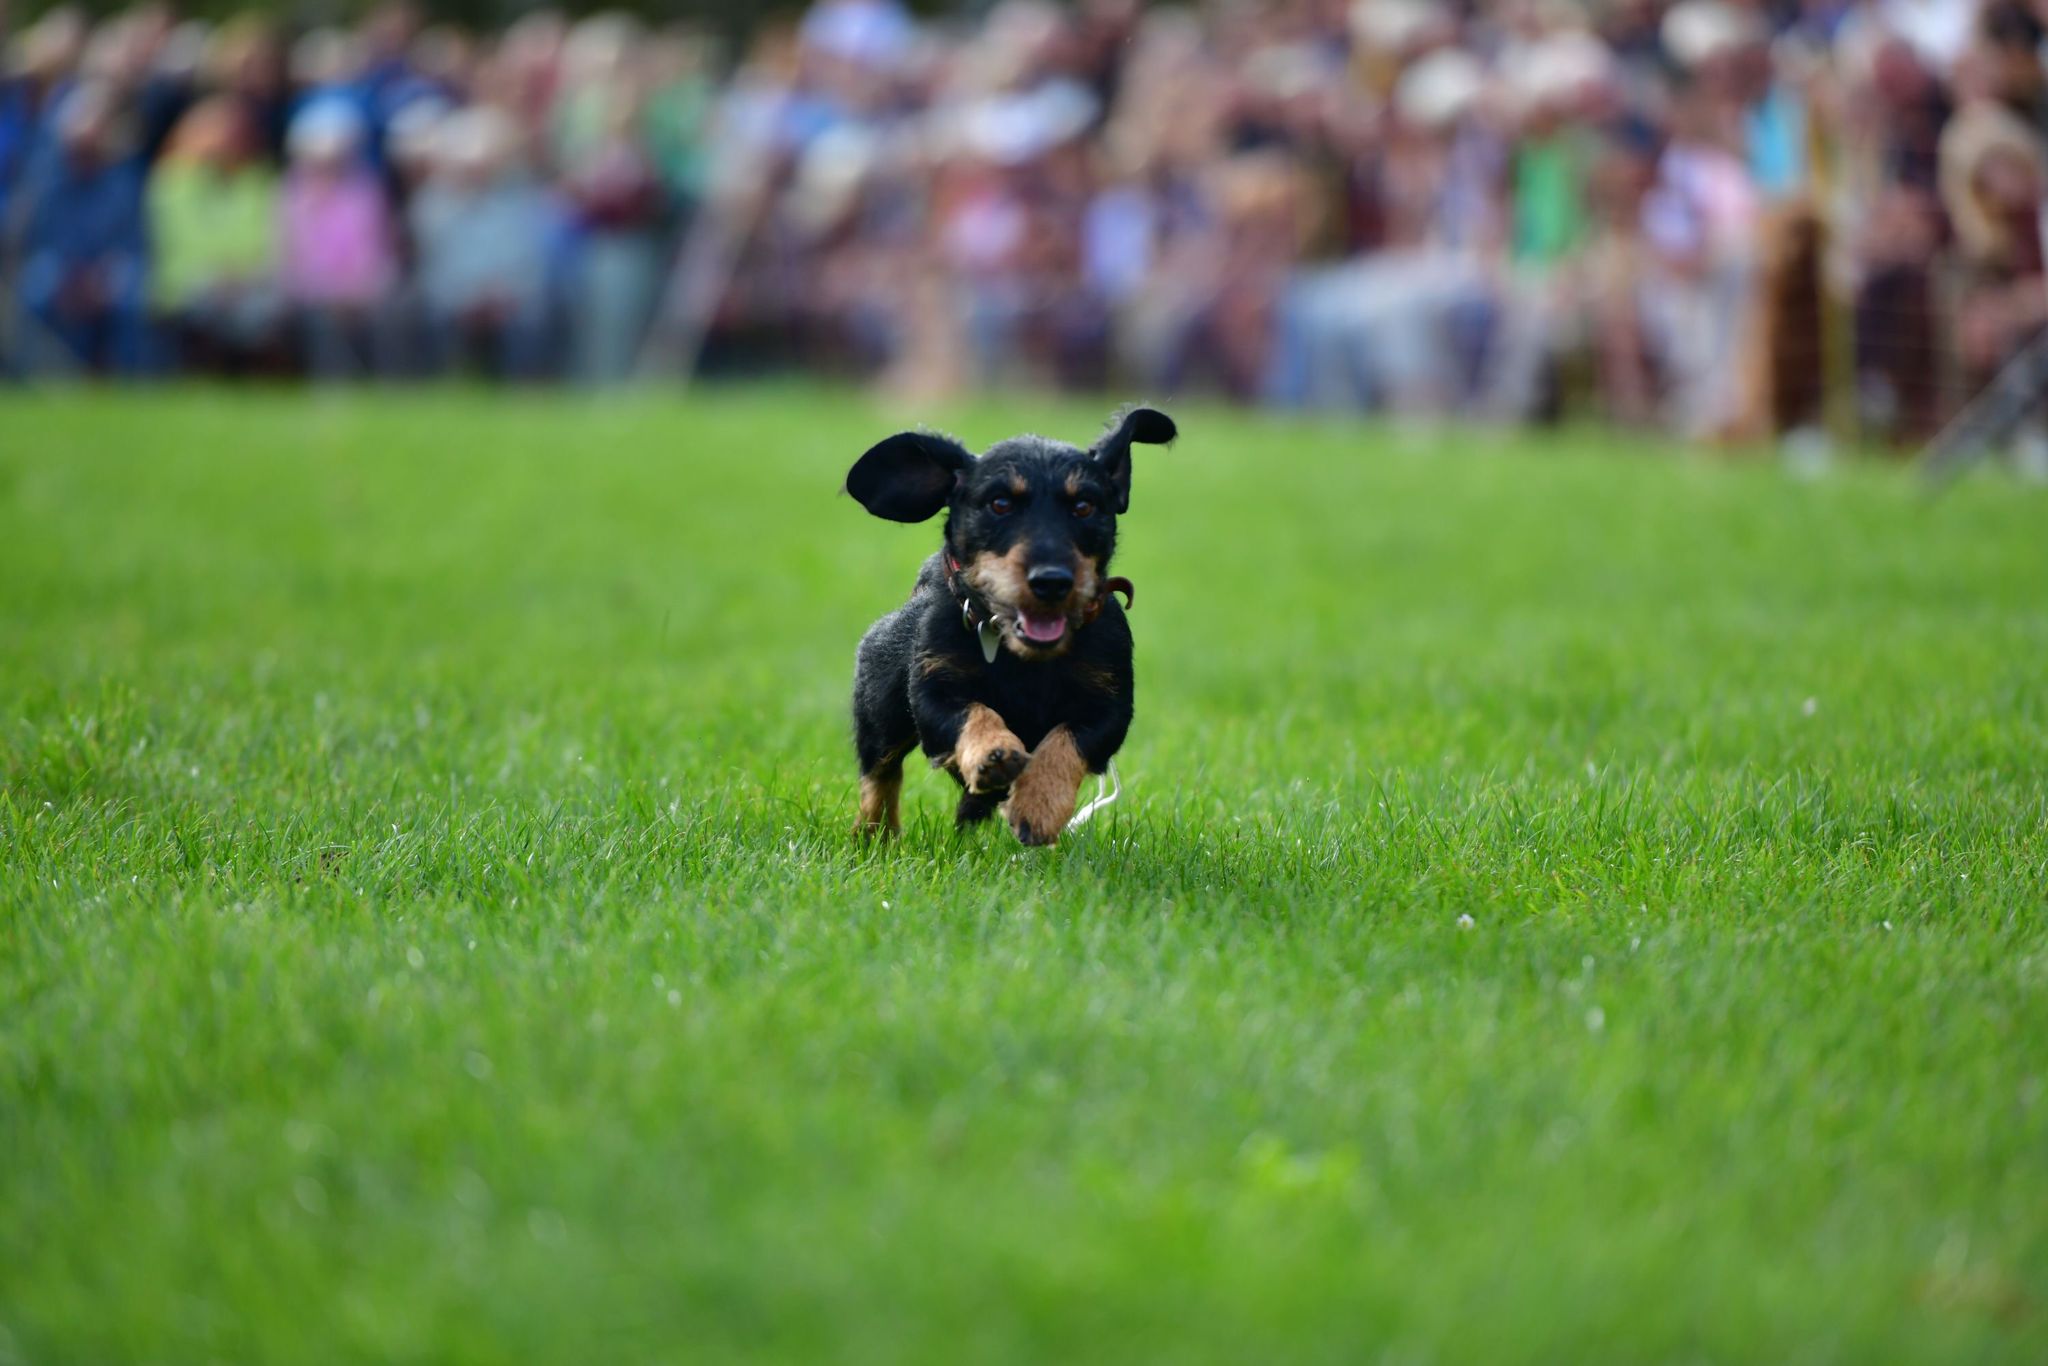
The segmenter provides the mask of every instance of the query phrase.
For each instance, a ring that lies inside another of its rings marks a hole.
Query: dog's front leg
[[[972,703],[967,707],[948,766],[956,772],[970,794],[983,795],[1009,790],[1029,763],[1030,752],[996,712],[981,703]]]
[[[937,670],[928,669],[913,685],[912,708],[924,747],[933,757],[933,764],[954,774],[973,797],[1006,792],[1029,760],[1029,750],[992,708],[941,685],[946,681]]]
[[[1025,845],[1049,845],[1056,841],[1075,811],[1077,796],[1088,766],[1071,730],[1063,725],[1048,733],[1033,753],[1021,777],[1016,780],[1003,810],[1016,837]]]

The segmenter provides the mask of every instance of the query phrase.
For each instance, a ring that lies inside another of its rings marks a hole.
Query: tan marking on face
[[[965,571],[967,581],[984,599],[1013,616],[1022,603],[1031,600],[1026,575],[1026,547],[1020,543],[1005,554],[983,553],[970,562]],[[1032,649],[1017,640],[1006,617],[1001,638],[1004,647],[1023,658],[1043,658],[1059,652]],[[1066,637],[1058,644],[1061,651],[1066,647]]]
[[[1004,607],[1014,608],[1028,599],[1029,591],[1026,576],[1026,548],[1020,543],[1004,554],[984,552],[974,557],[965,568],[964,576],[970,586],[991,602]]]
[[[1009,485],[1011,496],[1022,499],[1029,491],[1028,483],[1020,476],[1013,476]]]
[[[1077,795],[1087,767],[1068,728],[1062,725],[1048,734],[1033,753],[1023,775],[1017,779],[1002,809],[1016,836],[1026,844],[1054,844],[1075,810]]]
[[[964,579],[987,601],[1013,615],[1026,603],[1038,605],[1028,586],[1027,548],[1021,543],[1002,556],[988,551],[975,557],[963,570]],[[1003,646],[1024,659],[1045,660],[1068,652],[1081,621],[1079,608],[1094,600],[1100,581],[1100,566],[1096,560],[1082,556],[1076,565],[1076,587],[1069,599],[1069,631],[1049,649],[1018,640],[1006,617],[1002,636]]]
[[[1081,494],[1083,481],[1081,471],[1076,470],[1070,472],[1065,481],[1064,490],[1069,499],[1078,499]]]
[[[960,776],[971,793],[997,792],[1008,789],[1028,760],[1029,751],[996,712],[976,702],[970,705],[952,756],[946,766]]]
[[[1099,562],[1092,557],[1080,556],[1076,566],[1075,601],[1082,604],[1093,602],[1098,594],[1101,575]]]

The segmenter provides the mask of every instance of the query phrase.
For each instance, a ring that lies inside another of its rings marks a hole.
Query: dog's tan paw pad
[[[969,790],[976,793],[986,793],[1008,790],[1023,772],[1029,761],[1029,754],[1020,746],[999,745],[989,750],[970,775]]]

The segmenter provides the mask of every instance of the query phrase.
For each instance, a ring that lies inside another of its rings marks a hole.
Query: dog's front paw
[[[1050,734],[1041,744],[1003,806],[1004,816],[1021,844],[1041,847],[1055,843],[1072,817],[1085,764],[1075,748],[1070,733],[1063,726]]]
[[[1031,756],[1012,736],[998,741],[981,755],[974,767],[966,776],[968,792],[978,794],[1002,792],[1011,788],[1025,770]]]
[[[1042,847],[1054,844],[1064,829],[1065,819],[1049,813],[1029,814],[1011,808],[1006,813],[1012,830],[1019,842],[1027,847]]]

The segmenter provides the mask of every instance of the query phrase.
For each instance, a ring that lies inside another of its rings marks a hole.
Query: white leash
[[[1098,790],[1096,796],[1074,814],[1065,827],[1065,832],[1071,832],[1082,826],[1099,811],[1114,803],[1120,795],[1120,780],[1114,758],[1109,761],[1105,775],[1098,775]]]

